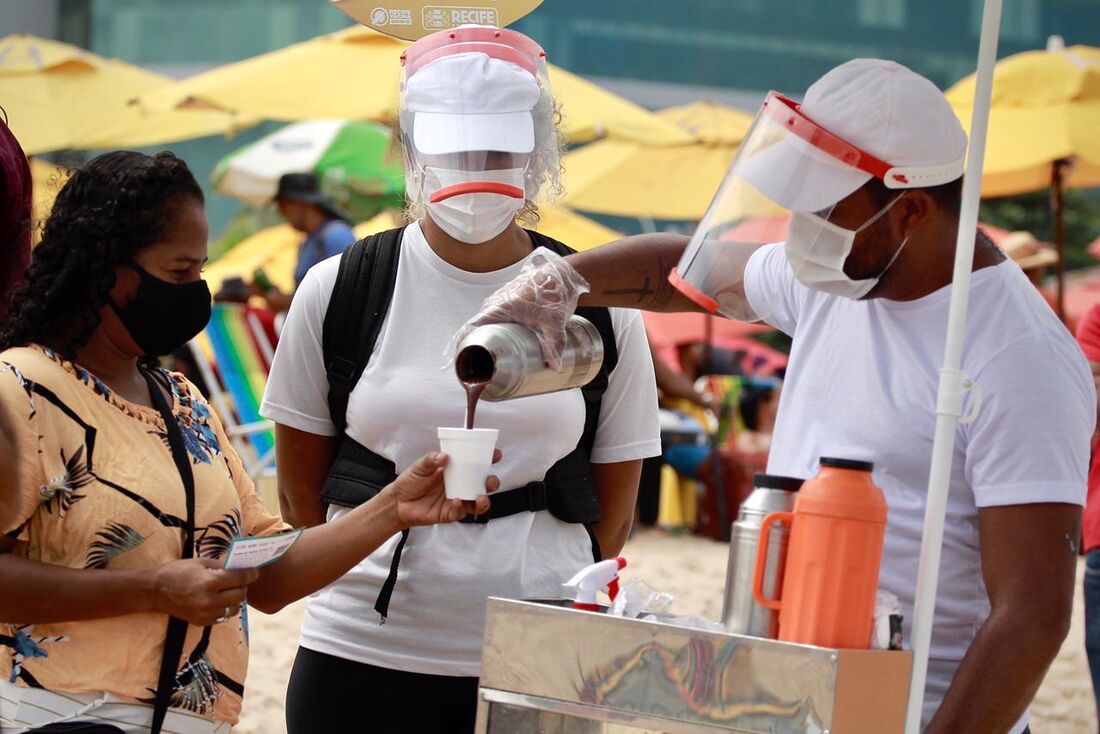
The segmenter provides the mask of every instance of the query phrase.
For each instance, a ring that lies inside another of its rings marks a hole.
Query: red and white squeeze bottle
[[[613,602],[619,592],[619,571],[627,565],[626,558],[619,557],[599,562],[586,567],[565,583],[563,587],[573,589],[575,594],[574,608],[587,611],[599,611],[597,600],[597,592],[604,591]]]

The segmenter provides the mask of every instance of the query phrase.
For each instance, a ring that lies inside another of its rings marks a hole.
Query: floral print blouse
[[[0,352],[0,400],[11,423],[19,451],[18,483],[0,482],[0,531],[17,541],[15,552],[33,560],[72,568],[106,571],[158,566],[180,558],[186,495],[168,446],[165,425],[157,410],[134,404],[116,395],[94,375],[45,348],[32,346]],[[0,624],[0,676],[14,684],[67,692],[108,692],[132,700],[152,702],[165,641],[167,615],[148,613],[60,624]],[[206,401],[183,376],[161,371],[162,382],[170,386],[172,409],[184,436],[194,475],[196,492],[194,556],[221,559],[235,536],[273,534],[288,527],[264,508],[239,458]],[[237,722],[241,705],[248,654],[247,607],[236,618],[209,628],[189,627],[171,705],[220,721]]]

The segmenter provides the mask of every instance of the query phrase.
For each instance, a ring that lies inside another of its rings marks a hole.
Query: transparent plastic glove
[[[564,258],[544,248],[538,248],[515,278],[487,298],[478,313],[460,328],[449,344],[444,354],[446,367],[452,365],[457,346],[471,331],[480,326],[495,323],[519,323],[535,331],[539,339],[545,361],[551,370],[560,370],[566,335],[566,324],[576,308],[579,298],[589,290],[589,284]]]

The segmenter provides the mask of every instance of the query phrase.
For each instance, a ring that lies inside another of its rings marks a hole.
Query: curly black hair
[[[100,155],[73,172],[57,196],[40,242],[34,251],[24,287],[16,295],[0,330],[0,350],[35,343],[50,345],[71,361],[99,326],[101,308],[108,303],[108,294],[115,284],[116,266],[131,261],[136,253],[162,239],[175,223],[179,204],[189,199],[204,203],[203,191],[184,161],[168,151],[151,156],[131,151],[117,151]]]

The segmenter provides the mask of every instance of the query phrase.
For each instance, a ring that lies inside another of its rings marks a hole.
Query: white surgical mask
[[[886,266],[874,277],[856,280],[849,277],[844,271],[844,265],[851,252],[857,234],[871,225],[887,212],[901,197],[900,195],[856,230],[851,230],[832,223],[816,214],[801,212],[791,212],[785,252],[796,278],[807,287],[854,300],[859,300],[872,290],[893,264],[908,241],[908,236],[900,243]]]
[[[454,239],[470,244],[479,244],[490,240],[505,230],[525,204],[525,199],[496,193],[476,192],[456,195],[435,203],[430,202],[431,195],[441,189],[462,183],[488,182],[508,184],[525,191],[525,170],[521,168],[481,171],[470,171],[425,167],[423,175],[423,197],[428,213],[436,224]]]

